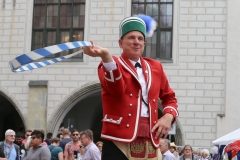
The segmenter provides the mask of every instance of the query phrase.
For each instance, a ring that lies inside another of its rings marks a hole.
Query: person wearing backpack
[[[81,144],[80,140],[79,139],[80,135],[78,131],[79,130],[74,129],[71,133],[72,139],[73,140],[65,145],[64,154],[65,160],[74,160],[78,159],[78,158],[80,155],[80,151],[79,147]]]
[[[61,147],[59,147],[60,141],[60,139],[56,137],[57,138],[52,138],[51,142],[53,143],[49,146],[48,147],[51,153],[51,160],[63,160],[63,151]]]

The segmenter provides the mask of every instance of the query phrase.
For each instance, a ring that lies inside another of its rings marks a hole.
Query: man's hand
[[[7,158],[0,158],[0,160],[7,160]]]
[[[151,131],[152,132],[154,132],[156,129],[156,134],[154,138],[157,139],[158,139],[162,138],[163,134],[165,139],[167,136],[172,123],[173,117],[174,116],[168,113],[166,114],[158,120],[158,121],[154,126]]]
[[[107,48],[103,48],[99,46],[93,44],[93,41],[90,41],[92,45],[92,46],[83,47],[84,54],[88,55],[92,57],[101,57],[103,62],[112,62],[113,60],[111,54],[110,54],[108,49]]]

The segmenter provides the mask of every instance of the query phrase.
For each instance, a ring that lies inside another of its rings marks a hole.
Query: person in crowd
[[[177,151],[179,155],[179,157],[183,155],[183,148],[179,147],[178,146]]]
[[[18,145],[19,147],[23,145],[22,142],[24,139],[24,134],[21,132],[19,132],[16,134],[15,141],[14,143]]]
[[[74,129],[71,133],[72,139],[72,141],[71,141],[65,145],[64,154],[65,160],[74,160],[78,158],[80,153],[80,151],[79,147],[81,144],[80,139],[79,141],[80,135],[78,131],[79,130]]]
[[[219,151],[218,147],[214,145],[213,145],[211,149],[210,150],[210,154],[213,160],[218,160],[220,156],[219,152],[218,154]]]
[[[31,136],[28,136],[28,137],[25,144],[24,145],[24,149],[21,150],[21,156],[20,154],[21,159],[25,159],[23,158],[27,156],[27,153],[29,149],[31,146],[30,144],[32,139],[31,140]]]
[[[26,157],[23,158],[23,160],[50,160],[51,158],[51,154],[49,149],[44,144],[43,146],[44,134],[42,131],[38,130],[34,130],[31,134],[31,141],[30,143],[31,147],[28,151]]]
[[[64,152],[65,146],[65,145],[71,141],[72,141],[72,138],[70,138],[70,131],[66,128],[64,129],[62,129],[62,140],[60,141],[60,145],[59,145],[63,150]]]
[[[28,129],[25,131],[25,139],[21,142],[24,144],[25,144],[28,137],[29,136],[31,136],[32,130]]]
[[[193,150],[191,146],[189,145],[185,145],[183,149],[183,155],[180,156],[179,160],[199,160],[199,157],[198,156],[193,154]]]
[[[98,57],[102,60],[98,67],[98,74],[101,84],[102,90],[103,124],[101,138],[105,139],[102,154],[102,159],[126,160],[132,158],[143,158],[147,156],[149,158],[157,158],[160,153],[158,155],[159,139],[162,137],[166,138],[172,123],[173,123],[178,115],[177,104],[175,93],[171,88],[169,84],[162,65],[159,61],[149,58],[142,57],[146,43],[146,38],[149,33],[146,26],[151,26],[147,22],[151,21],[151,24],[155,24],[153,18],[145,15],[124,18],[119,25],[120,34],[118,42],[119,46],[122,50],[122,55],[118,58],[111,55],[108,49],[95,45],[91,40],[92,46],[87,47],[83,47],[84,54],[94,57]],[[158,99],[161,99],[163,110],[163,116],[158,120]],[[145,145],[144,150],[141,152],[135,151],[136,144]],[[147,152],[147,148],[149,145],[152,150],[151,152]],[[145,21],[142,19],[147,19],[150,21]],[[129,148],[134,148],[130,152]],[[131,152],[129,155],[123,154]],[[150,31],[154,32],[154,28]]]
[[[49,146],[48,145],[45,141],[45,138],[43,141],[43,145],[45,146]],[[40,129],[39,131],[41,131],[45,136],[45,134],[44,130]]]
[[[82,160],[101,160],[101,154],[99,150],[95,144],[93,142],[93,133],[90,129],[86,130],[80,133],[80,138],[81,142],[85,149]]]
[[[61,147],[59,147],[60,141],[60,139],[56,137],[57,138],[51,138],[51,145],[48,146],[49,149],[51,153],[51,160],[63,160],[63,151]]]
[[[179,159],[179,155],[177,151],[176,152],[177,147],[173,141],[171,144],[170,142],[170,151],[173,155],[174,153],[174,157],[175,156],[177,160]]]
[[[96,144],[96,145],[101,153],[102,153],[103,142],[102,141],[98,141]]]
[[[199,157],[200,159],[201,155],[201,150],[197,148],[194,148],[193,150],[193,154]]]
[[[159,143],[161,154],[162,152],[162,160],[176,160],[176,157],[171,153],[169,149],[170,149],[170,143],[168,139],[160,139],[160,145]]]
[[[57,137],[61,140],[60,141],[64,138],[62,138],[62,132],[58,132],[60,133],[57,133]]]
[[[83,157],[85,149],[83,145],[82,144],[79,146],[80,154],[77,160],[83,160]],[[81,132],[80,133],[81,135]]]
[[[15,144],[17,144],[20,148],[20,156],[24,154],[26,150],[25,147],[25,146],[22,142],[24,139],[24,134],[22,132],[18,132],[16,135],[15,140]]]
[[[47,133],[47,139],[46,137],[45,142],[48,144],[46,145],[51,145],[51,141],[53,134],[51,133]]]
[[[0,160],[18,160],[20,159],[20,155],[19,146],[15,144],[14,145],[15,137],[15,132],[13,130],[9,129],[5,132],[5,140],[1,142],[0,143]]]
[[[211,160],[210,154],[208,149],[203,149],[201,152],[201,160]]]

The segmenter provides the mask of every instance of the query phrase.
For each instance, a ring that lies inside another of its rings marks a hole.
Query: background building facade
[[[240,28],[239,11],[240,4],[239,0],[173,0],[173,21],[172,30],[171,61],[166,61],[160,58],[163,65],[171,86],[175,91],[177,96],[180,115],[177,122],[177,131],[176,142],[180,145],[188,144],[201,147],[210,147],[213,140],[240,127],[238,120],[240,109],[237,102],[240,97],[240,87],[239,83],[240,75],[240,58],[239,54],[240,48]],[[97,67],[100,59],[86,56],[82,56],[82,60],[73,60],[62,62],[46,67],[20,73],[11,72],[8,62],[17,56],[32,51],[33,38],[38,39],[35,33],[39,30],[34,27],[34,0],[0,0],[0,100],[0,137],[3,137],[4,130],[13,127],[16,131],[25,128],[41,128],[56,134],[60,126],[69,124],[80,129],[93,128],[96,134],[100,132],[99,122],[101,118],[101,101],[100,94],[101,88],[97,75]],[[119,24],[122,19],[131,15],[133,1],[127,0],[91,0],[84,2],[84,26],[76,26],[85,30],[81,32],[82,40],[92,40],[98,45],[108,48],[113,55],[119,56],[121,52],[118,46],[119,32]],[[167,3],[169,0],[160,0]]]

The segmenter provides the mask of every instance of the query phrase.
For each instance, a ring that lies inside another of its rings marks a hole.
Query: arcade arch
[[[26,114],[24,111],[24,110],[18,102],[13,95],[12,95],[5,89],[1,87],[0,88],[0,105],[1,103],[0,112],[0,141],[4,140],[5,136],[5,131],[8,129],[12,129],[16,132],[24,132],[26,125]]]

